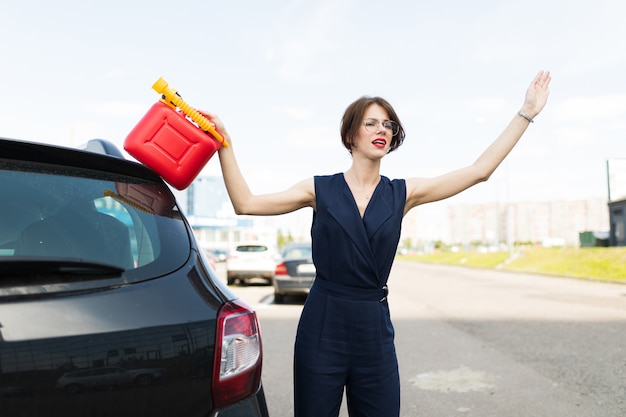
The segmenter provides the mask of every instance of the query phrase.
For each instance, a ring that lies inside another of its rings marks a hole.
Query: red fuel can
[[[187,188],[219,148],[220,144],[209,134],[200,129],[181,112],[160,101],[154,104],[128,135],[124,143],[124,149],[135,158],[152,169],[171,185],[180,190]]]

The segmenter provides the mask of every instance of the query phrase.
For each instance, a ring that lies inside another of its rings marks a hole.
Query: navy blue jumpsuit
[[[313,258],[317,271],[317,275],[300,317],[295,344],[294,369],[294,405],[296,417],[327,417],[338,416],[345,386],[348,410],[352,417],[388,417],[399,416],[400,390],[398,367],[394,343],[394,330],[391,322],[387,300],[387,281],[399,241],[406,196],[405,180],[390,180],[383,176],[376,188],[362,218],[343,174],[315,177],[316,208],[311,229]]]

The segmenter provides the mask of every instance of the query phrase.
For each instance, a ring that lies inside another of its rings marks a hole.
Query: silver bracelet
[[[518,113],[518,115],[524,118],[530,123],[534,123],[534,121],[531,117],[520,110]]]

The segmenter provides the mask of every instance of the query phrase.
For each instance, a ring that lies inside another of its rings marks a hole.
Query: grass
[[[523,247],[517,248],[513,258],[509,260],[509,252],[444,252],[421,255],[398,255],[398,259],[412,260],[422,262],[485,268],[497,268],[514,271],[570,277],[626,284],[626,247],[596,248],[556,248]]]

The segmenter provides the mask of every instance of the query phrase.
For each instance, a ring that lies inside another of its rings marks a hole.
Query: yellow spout
[[[199,125],[202,130],[208,132],[221,144],[225,147],[228,147],[228,144],[210,121],[184,101],[177,91],[171,88],[165,80],[160,77],[152,86],[153,89],[162,96],[161,101],[174,108],[178,108],[193,121]]]

